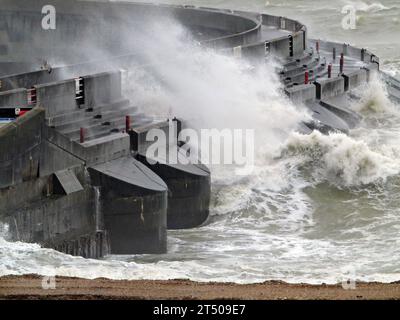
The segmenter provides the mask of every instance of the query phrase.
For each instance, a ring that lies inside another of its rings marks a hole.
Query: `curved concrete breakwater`
[[[204,46],[228,55],[258,63],[274,59],[280,62],[279,74],[286,95],[296,104],[305,104],[312,114],[312,120],[302,123],[298,129],[301,133],[309,133],[316,129],[324,133],[345,132],[356,126],[361,117],[349,109],[349,100],[360,99],[353,90],[369,81],[373,72],[379,72],[379,58],[367,50],[348,45],[308,39],[306,26],[290,19],[262,14],[186,6],[171,6],[147,4],[73,1],[52,1],[57,13],[57,28],[50,31],[42,27],[42,9],[48,1],[1,0],[0,24],[0,116],[5,124],[0,126],[0,221],[7,224],[13,240],[37,243],[69,254],[95,258],[110,254],[163,253],[167,251],[167,229],[197,228],[208,219],[210,196],[210,171],[204,166],[195,162],[184,165],[150,161],[146,156],[150,144],[146,139],[147,133],[156,127],[172,137],[167,148],[184,148],[184,142],[178,140],[179,131],[185,126],[185,119],[158,119],[145,109],[135,106],[123,95],[122,80],[125,71],[133,65],[147,65],[146,52],[139,35],[154,19],[174,19],[187,28],[195,39]],[[400,82],[384,74],[392,100],[400,101]],[[134,44],[126,42],[126,34],[133,34]],[[51,67],[54,60],[58,66]]]

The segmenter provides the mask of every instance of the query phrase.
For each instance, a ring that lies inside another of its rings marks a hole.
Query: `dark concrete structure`
[[[146,133],[155,128],[169,134],[171,121],[183,126],[179,119],[156,120],[122,96],[120,69],[129,69],[130,64],[147,64],[140,42],[140,33],[151,19],[175,19],[185,26],[201,44],[230,55],[258,63],[273,58],[281,62],[282,68],[278,70],[287,95],[296,103],[306,105],[313,115],[313,121],[304,124],[298,129],[306,134],[315,128],[324,132],[339,131],[346,132],[357,125],[360,116],[348,109],[348,99],[355,99],[352,90],[368,81],[371,72],[379,71],[379,59],[367,50],[354,48],[345,44],[308,40],[306,25],[286,18],[254,13],[183,6],[83,1],[15,0],[0,0],[0,111],[15,110],[0,127],[0,221],[9,225],[13,239],[37,243],[70,254],[96,258],[109,254],[164,253],[167,249],[167,229],[197,228],[208,219],[210,196],[210,172],[205,166],[197,164],[170,164],[146,157],[147,148]],[[41,29],[42,7],[50,3],[57,9],[57,28],[52,31]],[[392,99],[400,102],[400,82],[384,74]],[[89,56],[85,46],[96,48],[99,57]],[[52,67],[42,61],[63,61],[59,67]],[[124,38],[133,32],[136,40],[133,45]],[[180,145],[176,138],[168,142]]]

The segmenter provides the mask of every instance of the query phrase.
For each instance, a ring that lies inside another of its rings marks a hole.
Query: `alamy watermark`
[[[41,24],[43,30],[55,30],[56,28],[56,8],[52,5],[44,5],[42,9],[42,14],[44,15],[42,19]]]
[[[345,267],[341,269],[342,277],[342,288],[345,290],[356,290],[356,269],[353,267]]]
[[[341,13],[345,15],[342,20],[342,28],[346,30],[355,30],[357,27],[357,11],[354,5],[347,5],[342,8]]]
[[[235,175],[248,175],[252,173],[254,168],[255,154],[255,134],[254,129],[203,129],[199,130],[189,129],[184,129],[177,133],[177,125],[176,121],[169,121],[168,133],[164,130],[156,128],[147,132],[146,137],[146,142],[149,143],[146,152],[146,160],[151,164],[161,163],[174,165],[179,164],[185,165],[190,164],[219,165],[230,165],[235,166]],[[180,142],[178,147],[178,141]]]
[[[42,289],[45,290],[55,290],[56,288],[56,277],[54,276],[45,276],[42,278],[41,285]]]

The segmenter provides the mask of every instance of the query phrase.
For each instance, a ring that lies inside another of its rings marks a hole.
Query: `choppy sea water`
[[[292,282],[335,283],[350,275],[365,281],[395,281],[400,279],[400,107],[389,101],[384,87],[378,78],[360,90],[361,101],[349,102],[352,108],[364,116],[361,125],[347,136],[342,134],[321,135],[318,131],[306,136],[295,133],[296,124],[307,117],[307,112],[299,106],[294,106],[281,95],[281,88],[272,72],[273,65],[262,66],[257,72],[248,72],[247,66],[243,63],[194,48],[181,41],[181,28],[175,25],[171,32],[175,41],[169,40],[163,45],[165,61],[173,59],[174,63],[166,63],[158,71],[163,80],[161,85],[149,75],[136,72],[128,81],[139,104],[170,106],[176,114],[193,119],[193,125],[200,127],[205,123],[216,126],[255,128],[257,135],[256,169],[250,176],[235,176],[229,167],[213,167],[211,219],[201,228],[168,232],[168,255],[109,256],[102,260],[87,260],[66,255],[32,244],[8,242],[6,226],[0,232],[0,275],[33,273],[91,278],[102,277],[117,279],[168,279],[183,278],[200,281],[226,281],[250,283],[276,279]],[[357,1],[317,1],[308,0],[278,1],[209,1],[185,1],[191,4],[260,11],[297,18],[308,25],[312,36],[319,38],[340,41],[369,48],[381,57],[384,69],[394,75],[399,74],[400,41],[396,36],[400,30],[400,3],[390,0],[377,2]],[[342,7],[350,2],[358,9],[358,29],[350,31],[341,29]]]

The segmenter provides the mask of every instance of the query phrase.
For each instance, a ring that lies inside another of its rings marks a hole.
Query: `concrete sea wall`
[[[170,122],[177,122],[180,131],[183,123],[177,118],[160,120],[149,116],[145,107],[140,110],[122,95],[121,70],[132,63],[143,64],[143,48],[139,41],[126,41],[127,34],[133,37],[146,34],[149,21],[180,21],[202,45],[259,64],[274,58],[283,67],[278,72],[286,95],[297,104],[306,104],[313,116],[313,122],[302,124],[305,131],[317,129],[323,132],[339,131],[346,132],[357,119],[337,99],[368,81],[371,73],[379,69],[379,60],[370,51],[332,42],[308,40],[306,25],[291,19],[264,14],[190,6],[180,6],[82,1],[52,1],[57,9],[57,28],[51,32],[41,29],[42,9],[48,0],[3,0],[0,15],[0,67],[5,66],[0,72],[0,108],[29,108],[33,109],[0,129],[0,221],[9,224],[13,239],[37,243],[70,254],[96,258],[109,254],[165,253],[167,249],[167,229],[197,228],[208,219],[211,191],[211,173],[205,166],[196,163],[172,164],[147,159],[147,151],[152,142],[147,140],[148,131],[158,128],[173,139],[169,143],[178,145],[176,132],[171,132]],[[339,66],[339,60],[330,57],[333,50],[347,58],[344,65]],[[48,61],[57,61],[60,66],[42,69]]]

